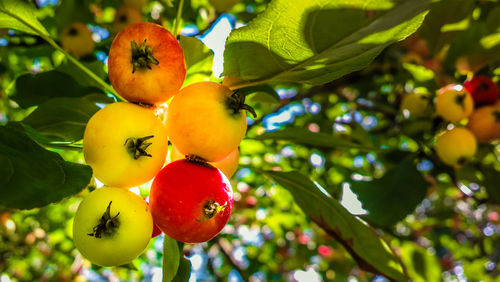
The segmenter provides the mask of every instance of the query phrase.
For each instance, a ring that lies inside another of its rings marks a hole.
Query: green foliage
[[[38,20],[36,16],[34,7],[30,4],[24,1],[12,0],[0,0],[0,27],[5,28],[11,28],[28,33],[38,35],[43,35],[47,36],[48,32],[42,24]]]
[[[92,169],[88,166],[64,161],[58,154],[48,151],[29,139],[21,125],[16,123],[12,123],[5,126],[0,127],[0,146],[1,174],[2,176],[0,194],[0,203],[5,206],[13,208],[28,209],[42,206],[59,201],[65,197],[71,196],[85,188],[88,184],[92,175]]]
[[[16,83],[16,92],[11,98],[18,103],[21,107],[25,108],[41,104],[54,97],[81,97],[93,93],[99,92],[100,90],[93,87],[81,87],[70,75],[57,71],[50,71],[38,74],[26,74],[17,78]]]
[[[173,280],[177,275],[182,255],[182,248],[183,244],[179,243],[175,240],[167,236],[164,236],[163,259],[163,281],[169,282]]]
[[[42,103],[29,115],[22,122],[29,126],[47,138],[54,141],[59,141],[74,142],[82,140],[86,125],[89,119],[100,109],[92,99],[98,98],[104,101],[106,97],[100,94],[96,94],[77,98],[72,98],[66,97],[54,98]],[[108,98],[107,102],[110,102]]]
[[[288,128],[278,131],[272,132],[268,132],[260,135],[255,138],[258,140],[282,140],[299,144],[322,148],[354,149],[359,149],[369,151],[377,151],[377,148],[373,147],[368,147],[346,140],[324,133],[315,133],[305,129],[297,128]]]
[[[416,169],[413,158],[407,158],[394,168],[386,173],[382,178],[367,182],[363,182],[359,181],[351,183],[351,189],[357,194],[359,199],[363,204],[363,208],[369,212],[366,218],[369,222],[379,226],[391,226],[403,219],[409,214],[413,212],[417,205],[425,198],[427,189],[429,185],[424,179],[420,172]]]
[[[232,32],[226,43],[224,76],[237,77],[244,81],[232,83],[233,87],[238,87],[266,82],[299,82],[313,84],[323,84],[364,67],[376,57],[389,44],[402,40],[412,33],[419,27],[425,16],[428,3],[420,0],[402,1],[380,1],[367,3],[363,1],[283,1],[272,1],[266,11],[246,26]]]
[[[292,280],[301,274],[313,272],[326,281],[371,281],[377,274],[396,281],[433,281],[450,280],[495,281],[499,278],[500,178],[500,152],[498,140],[480,145],[475,158],[459,169],[448,167],[438,159],[434,150],[435,136],[451,125],[432,115],[432,102],[427,116],[415,117],[399,109],[403,96],[413,92],[428,92],[431,100],[438,89],[449,83],[461,83],[471,74],[491,76],[497,84],[500,80],[500,30],[498,1],[448,0],[392,0],[374,1],[242,0],[229,9],[231,25],[237,26],[226,40],[224,58],[224,84],[248,96],[246,102],[256,110],[258,117],[249,121],[247,136],[240,146],[240,170],[232,181],[235,198],[233,213],[229,224],[219,236],[205,244],[183,245],[166,237],[153,240],[145,253],[130,265],[107,269],[90,265],[75,251],[71,238],[71,220],[81,195],[95,188],[90,167],[82,164],[81,141],[87,121],[103,104],[114,102],[110,94],[115,94],[107,79],[107,67],[102,56],[108,53],[113,36],[96,40],[96,51],[83,59],[75,59],[58,45],[59,32],[69,23],[75,21],[110,30],[115,11],[123,4],[118,0],[62,0],[55,6],[40,7],[38,0],[0,0],[0,43],[7,44],[0,49],[0,239],[0,272],[13,280],[78,280],[84,274],[128,281],[155,278],[152,270],[162,266],[164,281],[187,281],[191,278],[226,281],[235,276],[245,280]],[[184,86],[202,80],[223,81],[213,75],[214,53],[198,39],[211,30],[220,13],[208,0],[185,1],[179,27],[194,24],[199,31],[197,36],[178,36],[186,59],[187,74]],[[172,30],[180,1],[149,1],[142,10],[143,19],[160,24]],[[368,215],[361,216],[367,223],[354,216],[345,186],[349,186]],[[200,268],[191,268],[190,260],[195,254],[204,257]],[[149,187],[147,183],[139,188],[141,196],[148,196]]]
[[[396,257],[372,230],[346,211],[339,203],[320,191],[319,187],[304,176],[294,172],[281,172],[263,171],[263,173],[269,176],[280,185],[288,189],[294,197],[295,201],[309,218],[337,240],[345,247],[362,268],[377,273],[383,274],[396,281],[402,281],[406,280],[401,267]]]

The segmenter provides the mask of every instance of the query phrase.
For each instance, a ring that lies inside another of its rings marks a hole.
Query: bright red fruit
[[[493,104],[497,101],[499,93],[498,86],[492,81],[490,77],[484,76],[476,76],[471,79],[464,82],[463,86],[466,91],[470,93],[476,105],[479,104]]]
[[[175,240],[187,243],[200,243],[210,240],[218,234],[229,220],[233,205],[233,193],[229,180],[218,169],[207,164],[203,164],[184,159],[173,162],[164,167],[154,179],[150,192],[150,206],[155,224],[167,235]]]

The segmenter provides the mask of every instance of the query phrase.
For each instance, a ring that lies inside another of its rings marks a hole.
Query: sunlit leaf
[[[31,34],[48,36],[49,34],[45,28],[38,20],[35,14],[35,10],[33,6],[23,0],[0,0],[0,28],[10,28],[14,29]]]
[[[182,255],[182,246],[180,249],[177,241],[171,238],[164,234],[163,262],[163,267],[162,265],[163,270],[162,275],[163,273],[163,281],[168,282],[173,280],[177,273],[179,267],[180,259]]]
[[[291,82],[315,84],[322,84],[333,80],[351,72],[361,69],[371,62],[385,47],[410,35],[419,27],[423,20],[428,6],[428,1],[424,0],[393,1],[385,0],[378,1],[350,0],[335,1],[325,0],[312,1],[306,0],[273,0],[262,14],[243,27],[232,31],[226,42],[224,58],[224,76],[238,78],[230,80],[232,87],[236,88],[268,82]]]

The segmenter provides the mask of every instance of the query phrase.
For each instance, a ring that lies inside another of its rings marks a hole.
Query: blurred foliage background
[[[191,264],[190,281],[389,281],[382,276],[363,270],[342,245],[305,215],[290,193],[261,171],[296,171],[311,178],[350,212],[368,222],[400,258],[410,279],[414,281],[499,281],[500,241],[500,147],[498,141],[481,145],[474,160],[456,171],[437,160],[433,147],[436,134],[447,127],[447,123],[434,116],[431,104],[426,115],[417,118],[399,109],[403,96],[414,92],[425,93],[432,99],[437,89],[449,83],[461,83],[472,73],[486,75],[498,83],[500,76],[500,7],[498,1],[478,0],[445,0],[433,2],[423,23],[416,33],[399,43],[390,45],[367,67],[326,84],[315,86],[293,83],[279,83],[271,85],[279,99],[262,92],[251,95],[247,101],[258,113],[257,119],[248,118],[248,133],[240,148],[240,168],[232,180],[235,204],[231,220],[218,237],[206,243],[184,246],[184,254]],[[29,210],[18,210],[0,206],[0,281],[149,281],[161,279],[163,235],[153,239],[144,254],[129,265],[111,268],[100,268],[83,259],[73,245],[71,238],[72,218],[82,197],[100,183],[94,183],[76,195],[43,207]],[[51,91],[67,91],[100,86],[64,58],[62,53],[37,36],[9,29],[1,29],[0,37],[0,123],[21,121],[35,110],[36,106],[21,107],[12,97],[23,91],[32,91],[42,96]],[[177,12],[178,1],[116,0],[31,0],[36,7],[36,16],[58,43],[65,27],[76,21],[85,23],[92,33],[95,49],[78,60],[106,82],[107,54],[114,35],[118,32],[117,14],[124,5],[132,6],[143,21],[155,22],[172,30]],[[268,0],[186,0],[180,22],[183,46],[189,67],[186,83],[204,79],[221,81],[223,43],[231,30],[245,25],[266,8]],[[68,76],[49,86],[38,85],[27,74],[38,74],[55,70]],[[83,156],[77,148],[58,147],[49,146],[67,161],[83,163]],[[331,136],[358,146],[324,145]],[[187,36],[199,38],[211,51],[197,44],[189,45]],[[132,190],[146,198],[149,188],[147,184]],[[15,81],[24,76],[23,85]],[[323,134],[309,137],[308,132]],[[366,183],[372,188],[371,192],[365,189]]]

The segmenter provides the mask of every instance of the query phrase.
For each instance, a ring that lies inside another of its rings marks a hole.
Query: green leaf
[[[49,36],[48,32],[42,24],[37,20],[35,13],[36,11],[32,5],[22,0],[0,0],[0,28],[10,28],[18,30],[24,32],[36,35],[45,36]]]
[[[72,77],[67,74],[57,71],[49,71],[38,74],[26,74],[21,76],[16,79],[15,94],[10,97],[10,98],[18,103],[21,107],[25,108],[43,103],[52,98],[59,97],[81,97],[91,93],[102,93],[100,89],[93,87],[83,87],[76,82]]]
[[[490,200],[491,200],[497,204],[500,205],[500,189],[498,189],[498,183],[500,183],[500,172],[495,170],[492,168],[484,168],[483,171],[484,178],[483,183],[485,187],[488,194]]]
[[[320,190],[319,186],[300,173],[296,172],[259,171],[272,178],[278,184],[290,191],[296,203],[308,217],[343,245],[359,265],[363,269],[377,274],[381,274],[393,280],[400,281],[407,281],[397,257],[389,248],[386,243],[381,240],[372,229],[353,216],[334,199]]]
[[[278,94],[274,88],[268,85],[259,85],[257,86],[252,86],[239,89],[239,91],[243,93],[247,96],[254,94],[262,93],[268,95],[275,102],[279,102],[280,98]]]
[[[2,177],[0,189],[0,204],[10,208],[29,209],[42,206],[59,201],[64,198],[75,194],[88,185],[92,176],[92,169],[88,166],[64,161],[62,157],[56,153],[46,150],[29,138],[24,129],[19,123],[10,123],[5,126],[0,127],[0,170]]]
[[[82,98],[73,98],[63,97],[51,99],[39,105],[40,106],[22,121],[50,140],[55,141],[65,141],[74,142],[83,139],[83,136],[87,122],[100,108],[91,100],[91,96],[86,96]],[[107,97],[103,95],[97,95],[105,98]],[[113,101],[108,101],[108,103]]]
[[[430,10],[423,23],[421,28],[419,29],[419,33],[423,38],[427,40],[427,44],[433,52],[439,51],[444,45],[454,40],[458,32],[459,31],[443,31],[442,28],[447,24],[455,23],[459,22],[468,16],[473,10],[475,5],[473,0],[444,0],[440,1],[435,1],[430,5]]]
[[[70,75],[76,82],[82,86],[88,87],[93,86],[101,89],[102,85],[94,79],[88,76],[82,69],[78,67],[74,64],[66,61],[57,67],[56,70]],[[104,81],[107,77],[106,67],[103,62],[95,60],[97,61],[80,61],[81,64],[96,75],[98,77]]]
[[[330,134],[322,133],[318,133],[312,132],[306,129],[300,128],[287,128],[277,131],[271,132],[267,132],[254,138],[260,140],[282,140],[292,142],[303,145],[316,147],[327,148],[350,149],[358,149],[370,151],[377,150],[377,148],[366,146],[360,145],[347,140],[336,137]]]
[[[187,71],[184,86],[191,84],[195,82],[202,81],[208,78],[212,81],[217,81],[217,78],[213,77],[213,73],[212,68],[214,56],[213,52],[198,39],[195,37],[182,36],[181,34],[179,42],[183,50],[186,62],[186,67]]]
[[[412,242],[404,242],[401,247],[401,258],[408,271],[408,274],[412,281],[417,282],[437,282],[442,280],[441,275],[441,270],[440,263],[436,255],[434,255],[425,248],[419,246]]]
[[[163,281],[168,282],[172,281],[176,275],[179,267],[181,252],[177,241],[171,238],[164,234],[163,262]]]
[[[172,281],[175,282],[188,282],[190,277],[191,271],[191,264],[189,260],[182,255],[181,254],[180,259],[179,267],[176,274]]]
[[[232,31],[226,42],[224,57],[224,75],[228,77],[236,77],[240,79],[232,79],[232,89],[269,82],[288,82],[307,83],[316,85],[328,82],[365,67],[386,47],[409,36],[419,27],[425,16],[429,3],[425,0],[410,0],[402,1],[382,0],[378,1],[348,0],[333,1],[329,0],[275,0],[270,2],[268,8],[246,26]]]
[[[362,202],[363,208],[370,213],[366,216],[367,220],[379,226],[392,226],[414,210],[419,203],[425,198],[426,192],[429,185],[413,163],[413,158],[407,158],[394,168],[386,173],[382,178],[367,182],[351,182],[351,190],[358,195],[358,199]]]

